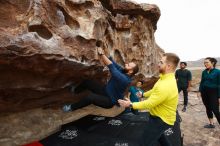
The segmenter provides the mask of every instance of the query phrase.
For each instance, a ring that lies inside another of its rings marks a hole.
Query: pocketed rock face
[[[0,113],[28,110],[28,109],[62,104],[70,99],[64,97],[70,96],[67,89],[70,84],[77,83],[86,78],[93,78],[98,80],[105,79],[108,73],[103,71],[103,67],[99,62],[96,48],[98,43],[102,46],[107,54],[113,56],[114,59],[122,65],[128,61],[133,61],[139,64],[140,68],[140,73],[148,77],[157,75],[156,66],[158,60],[163,52],[155,43],[154,33],[156,29],[156,24],[160,16],[160,11],[157,6],[145,4],[139,5],[128,1],[108,0],[33,0],[5,0],[0,2],[0,99]]]
[[[160,12],[157,6],[148,4],[138,5],[131,2],[115,0],[19,0],[1,0],[0,3],[0,126],[0,144],[5,146],[18,145],[41,139],[56,131],[62,124],[86,115],[87,114],[104,114],[104,109],[100,109],[97,113],[97,107],[92,106],[88,109],[81,109],[69,114],[64,114],[59,108],[65,103],[76,102],[86,93],[76,96],[72,95],[69,89],[69,85],[78,83],[85,79],[90,78],[105,82],[109,74],[105,69],[102,63],[100,63],[96,48],[100,45],[105,51],[107,55],[111,55],[116,61],[122,65],[126,62],[133,61],[139,64],[141,76],[152,77],[158,75],[156,67],[163,50],[158,47],[155,42],[154,34],[157,22],[160,16]],[[121,111],[116,108],[110,110],[106,110],[105,112],[114,116]],[[45,111],[41,108],[50,108]]]

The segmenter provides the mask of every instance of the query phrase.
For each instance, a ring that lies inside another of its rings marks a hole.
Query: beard
[[[163,74],[164,72],[165,71],[161,68],[159,68],[159,73]]]
[[[128,70],[124,68],[123,67],[122,73],[127,74],[128,72]]]

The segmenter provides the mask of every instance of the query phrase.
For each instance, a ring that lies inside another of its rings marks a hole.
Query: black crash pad
[[[146,122],[148,121],[149,113],[144,112],[137,115],[129,113],[122,114],[113,118],[100,116],[89,115],[78,120],[61,126],[61,130],[39,141],[43,146],[142,146],[143,131],[146,126]],[[173,129],[169,129],[167,136],[170,140],[173,145],[177,146],[181,146],[181,139],[180,122],[177,121]],[[154,144],[157,145],[159,144]]]

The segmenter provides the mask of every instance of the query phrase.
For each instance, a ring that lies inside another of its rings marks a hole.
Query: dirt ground
[[[179,99],[179,105],[178,107],[179,113],[182,119],[181,126],[181,130],[184,135],[184,146],[220,146],[220,127],[216,119],[214,117],[215,126],[217,126],[213,129],[209,129],[203,128],[204,124],[208,124],[208,119],[206,115],[205,108],[202,102],[201,98],[197,97],[197,93],[195,92],[189,92],[189,102],[188,107],[186,112],[182,112],[183,104],[183,96],[184,95],[180,94]]]

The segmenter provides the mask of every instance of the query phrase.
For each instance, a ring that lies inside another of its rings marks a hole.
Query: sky
[[[171,52],[175,53],[180,57],[181,61],[194,61],[202,58],[209,57],[220,57],[220,0],[132,0],[138,3],[142,3],[155,4],[160,8],[161,14],[157,24],[157,29],[155,33],[155,38],[158,45],[166,52]]]

